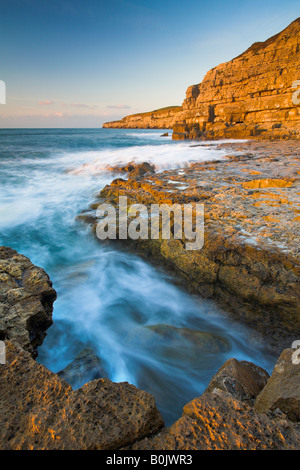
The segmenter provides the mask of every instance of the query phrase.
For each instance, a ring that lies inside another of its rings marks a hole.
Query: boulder
[[[269,375],[265,370],[251,362],[245,361],[239,361],[233,358],[226,361],[223,365],[211,380],[205,392],[206,393],[214,392],[216,390],[221,390],[230,394],[235,398],[247,403],[253,405],[256,397],[267,383]]]
[[[46,330],[52,325],[52,319],[53,303],[56,298],[56,293],[48,276],[44,270],[32,264],[28,258],[7,247],[1,246],[0,249],[0,339],[12,339],[17,342],[26,350],[30,352],[33,357],[37,357],[37,346],[41,345],[46,334]]]
[[[95,380],[75,391],[63,380],[40,364],[18,345],[8,341],[6,345],[6,364],[0,366],[0,450],[37,450],[54,449],[67,450],[117,449],[157,432],[164,424],[157,408],[153,396],[127,383],[114,383],[106,379]]]
[[[261,413],[265,413],[269,411],[274,411],[279,410],[287,416],[291,421],[300,421],[300,364],[292,362],[292,356],[295,352],[295,350],[289,348],[284,350],[279,358],[267,383],[258,396],[255,402],[254,408]]]
[[[154,325],[148,325],[144,327],[138,327],[132,330],[132,331],[125,340],[128,345],[135,348],[141,346],[151,349],[154,347],[156,348],[169,347],[177,348],[180,355],[184,345],[189,345],[194,348],[195,353],[210,354],[216,354],[230,351],[231,345],[227,339],[216,334],[184,327],[176,327],[172,325],[162,324],[156,324]]]

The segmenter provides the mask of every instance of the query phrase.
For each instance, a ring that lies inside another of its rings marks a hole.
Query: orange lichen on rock
[[[136,450],[228,450],[299,449],[299,431],[289,421],[284,418],[272,420],[268,416],[257,413],[251,407],[235,399],[224,392],[219,391],[218,393],[211,393],[193,400],[184,407],[183,416],[169,428],[165,428],[156,436],[142,440],[126,449]]]
[[[294,184],[294,180],[272,179],[258,179],[256,180],[248,181],[244,183],[242,183],[244,188],[246,189],[269,188],[279,188],[290,187]]]

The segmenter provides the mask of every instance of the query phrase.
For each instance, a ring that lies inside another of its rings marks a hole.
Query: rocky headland
[[[173,139],[180,140],[190,139],[199,140],[207,140],[225,138],[249,138],[300,139],[300,113],[299,109],[300,99],[300,77],[299,73],[300,53],[300,17],[281,32],[263,42],[256,42],[239,56],[210,70],[200,84],[190,86],[186,92],[186,96],[181,109],[174,108],[170,116],[165,115],[163,120],[155,119],[155,112],[125,117],[120,121],[105,123],[102,127],[123,128],[147,128],[152,127],[173,128]],[[153,115],[153,119],[148,117]]]
[[[171,106],[169,107],[163,108],[149,112],[135,114],[124,117],[122,120],[109,122],[103,124],[103,128],[127,128],[164,129],[171,129],[178,119],[177,117],[179,112],[183,110],[181,106]]]

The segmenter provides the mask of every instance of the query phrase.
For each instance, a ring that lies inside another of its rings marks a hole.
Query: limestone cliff
[[[265,41],[255,43],[241,55],[226,63],[221,64],[209,71],[200,84],[191,86],[187,90],[182,109],[173,109],[172,116],[164,116],[163,127],[169,128],[173,127],[173,138],[178,140],[189,139],[245,138],[252,137],[281,138],[300,138],[300,74],[299,70],[300,58],[300,17],[281,32]],[[121,121],[105,124],[104,127],[148,127],[148,121],[140,115],[135,115],[139,117],[128,116]]]
[[[123,118],[122,120],[109,122],[103,124],[103,128],[159,128],[163,129],[172,128],[177,121],[177,116],[180,111],[182,111],[182,106],[171,106],[169,107],[163,108],[149,112],[137,114],[130,115]]]
[[[245,52],[236,58],[226,63],[219,65],[208,72],[200,84],[188,87],[183,105],[182,124],[174,127],[174,138],[180,139],[189,138],[202,138],[243,137],[259,136],[272,137],[300,137],[300,111],[295,82],[300,79],[300,17],[281,32],[262,43],[255,43]]]

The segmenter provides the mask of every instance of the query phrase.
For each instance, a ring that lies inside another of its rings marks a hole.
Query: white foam
[[[130,162],[141,163],[145,161],[154,165],[157,171],[182,167],[194,162],[209,161],[218,160],[224,158],[227,153],[225,149],[219,148],[219,142],[211,142],[211,146],[207,147],[207,141],[204,145],[193,146],[189,143],[167,143],[163,145],[153,145],[137,146],[115,149],[107,149],[99,151],[93,151],[81,152],[80,158],[86,162],[74,168],[69,168],[69,172],[73,174],[98,174],[103,172],[110,166],[124,165]],[[74,153],[73,158],[78,161],[79,155]],[[73,155],[69,155],[70,159]]]

